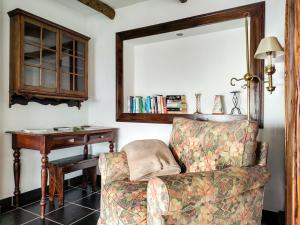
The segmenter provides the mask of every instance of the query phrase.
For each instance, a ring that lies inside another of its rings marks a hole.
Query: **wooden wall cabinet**
[[[82,102],[88,99],[88,42],[90,38],[64,27],[29,13],[20,9],[16,9],[7,13],[10,17],[10,71],[9,106],[17,103],[25,105],[30,101],[34,101],[43,104],[50,104],[54,105],[66,103],[70,106],[76,106],[80,108]]]

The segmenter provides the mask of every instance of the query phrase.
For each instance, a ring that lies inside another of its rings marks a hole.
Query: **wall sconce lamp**
[[[254,58],[259,59],[266,59],[267,63],[265,67],[265,72],[268,76],[268,80],[263,82],[268,84],[267,90],[271,93],[275,90],[275,86],[273,84],[272,76],[276,71],[275,67],[272,63],[272,58],[276,58],[284,54],[283,48],[276,37],[267,37],[262,39],[260,43],[254,56]],[[247,73],[241,78],[234,78],[236,77],[231,78],[230,83],[234,87],[237,81],[244,81],[247,83],[241,87],[247,88],[247,116],[249,123],[251,119],[250,114],[250,87],[252,80],[256,79],[260,82],[262,82],[259,76],[250,73],[249,45],[248,28],[249,30],[248,23],[248,14],[245,15],[245,25],[246,47],[246,57]]]
[[[274,85],[273,87],[272,75],[276,72],[275,65],[272,64],[272,58],[276,58],[284,54],[284,52],[283,48],[276,37],[267,37],[263,39],[262,39],[260,43],[254,56],[255,57],[253,58],[266,60],[265,72],[268,76],[268,80],[263,83],[268,83],[268,86],[265,88],[272,94],[276,87]]]

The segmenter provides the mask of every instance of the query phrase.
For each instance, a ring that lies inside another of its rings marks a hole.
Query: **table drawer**
[[[85,143],[85,135],[71,135],[73,136],[53,137],[52,136],[51,145],[51,149],[56,149],[68,147],[84,145]]]
[[[102,142],[112,141],[113,139],[113,133],[111,132],[104,132],[106,133],[93,134],[89,135],[89,143],[93,143]]]

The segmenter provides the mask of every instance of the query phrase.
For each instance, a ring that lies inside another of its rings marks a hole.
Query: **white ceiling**
[[[77,0],[54,0],[61,4],[67,7],[76,11],[77,11],[85,16],[92,16],[100,13],[96,11],[81,3]],[[131,5],[145,1],[149,1],[147,0],[100,0],[115,9],[128,6]]]

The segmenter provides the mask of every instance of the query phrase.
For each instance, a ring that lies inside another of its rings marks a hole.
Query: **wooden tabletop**
[[[27,135],[34,136],[48,136],[67,135],[90,134],[100,132],[100,131],[103,132],[109,131],[116,130],[119,128],[110,127],[98,126],[92,126],[90,127],[82,129],[84,130],[73,131],[73,127],[70,127],[70,130],[56,131],[53,128],[49,129],[40,129],[29,129],[14,131],[6,131],[6,133],[15,134]],[[29,131],[32,130],[32,132]]]

